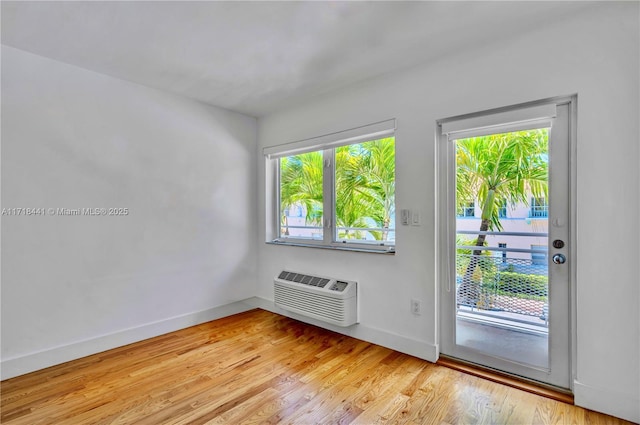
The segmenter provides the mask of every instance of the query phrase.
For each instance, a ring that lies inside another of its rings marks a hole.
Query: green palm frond
[[[336,213],[338,224],[344,227],[358,227],[355,221],[372,220],[377,228],[389,228],[391,218],[395,211],[395,138],[386,138],[363,143],[336,148]],[[386,238],[381,232],[370,232],[375,239],[379,240]]]
[[[392,137],[335,148],[335,202],[337,227],[354,228],[390,228],[391,218],[395,212],[395,139]],[[307,209],[307,223],[320,223],[323,211],[323,163],[322,150],[288,157],[280,159],[280,202],[281,212],[288,208],[298,205]],[[362,232],[347,232],[339,237],[350,238],[363,238]],[[386,232],[371,232],[370,233],[377,241],[387,238]]]
[[[457,179],[456,190],[458,205],[475,199],[479,200],[483,212],[482,217],[490,220],[492,229],[502,230],[499,218],[499,210],[501,203],[506,201],[511,206],[521,203],[528,205],[529,201],[528,196],[543,197],[548,196],[548,129],[538,129],[457,140],[456,160],[457,166]],[[485,205],[488,197],[493,197],[493,203]]]
[[[317,224],[321,222],[323,211],[323,203],[322,180],[323,182],[322,167],[323,163],[322,152],[313,152],[282,158],[280,160],[280,196],[281,212],[295,205],[301,205],[305,207],[306,213],[306,219],[308,223]]]

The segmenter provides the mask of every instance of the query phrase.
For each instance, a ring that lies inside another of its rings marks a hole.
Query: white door
[[[571,336],[573,264],[572,178],[574,97],[554,99],[447,119],[439,121],[438,153],[439,233],[440,349],[442,354],[561,388],[571,389]]]

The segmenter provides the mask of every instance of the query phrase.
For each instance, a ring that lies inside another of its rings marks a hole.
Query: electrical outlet
[[[415,315],[420,315],[421,313],[421,301],[416,299],[411,299],[411,312]]]

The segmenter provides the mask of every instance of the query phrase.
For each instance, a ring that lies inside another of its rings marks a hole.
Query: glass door
[[[443,354],[562,388],[570,388],[570,259],[570,101],[517,108],[446,120],[441,126],[439,153],[443,164],[440,174],[440,228],[442,244],[440,248],[441,312],[441,350]]]

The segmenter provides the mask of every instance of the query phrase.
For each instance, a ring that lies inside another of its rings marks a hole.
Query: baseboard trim
[[[3,359],[0,363],[0,379],[3,380],[18,376],[97,353],[154,337],[185,328],[250,310],[254,307],[242,301],[240,301],[205,310],[174,317],[132,328],[61,346],[8,359]]]
[[[438,358],[438,346],[430,344],[375,328],[360,324],[353,325],[349,327],[342,327],[336,326],[314,319],[281,309],[275,306],[274,301],[259,297],[255,297],[244,300],[244,302],[255,307],[288,317],[351,337],[369,342],[429,361],[435,363]]]
[[[485,379],[538,395],[573,405],[574,403],[574,397],[571,393],[562,391],[557,389],[522,378],[518,378],[504,373],[462,361],[449,357],[441,355],[436,364],[443,366]]]
[[[640,423],[640,398],[635,398],[629,395],[610,390],[606,390],[587,385],[576,380],[574,383],[575,405],[600,412],[604,413],[636,423]]]

